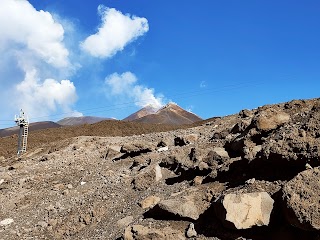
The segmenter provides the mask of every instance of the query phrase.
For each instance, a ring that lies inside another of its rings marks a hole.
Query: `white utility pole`
[[[20,110],[20,114],[19,116],[15,115],[15,120],[16,124],[20,127],[19,132],[18,143],[18,147],[17,154],[18,156],[26,152],[27,148],[28,129],[29,123],[28,119],[22,109]]]

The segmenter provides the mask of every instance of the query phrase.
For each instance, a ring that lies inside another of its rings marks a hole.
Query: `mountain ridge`
[[[67,117],[62,119],[58,121],[57,120],[57,124],[64,126],[72,126],[86,124],[91,124],[106,120],[114,120],[110,118],[101,117],[89,116],[81,116],[79,117]]]
[[[34,122],[29,124],[29,131],[32,131],[45,129],[54,128],[58,128],[63,127],[57,123],[50,121],[43,121],[41,122]],[[4,137],[13,135],[19,133],[19,129],[20,128],[17,126],[12,127],[3,129],[0,129],[0,137]]]
[[[151,105],[148,105],[134,113],[123,119],[117,121],[123,121],[144,123],[153,124],[180,125],[191,124],[203,120],[195,114],[185,110],[175,103],[171,102],[160,108],[155,107]],[[35,122],[30,123],[29,131],[39,130],[49,128],[57,128],[71,126],[79,126],[85,124],[93,124],[98,123],[102,121],[113,121],[116,119],[104,117],[86,116],[82,116],[80,117],[67,117],[60,120],[56,122],[51,121],[47,121]],[[19,128],[16,126],[8,128],[0,129],[0,137],[4,137],[20,133],[19,132]]]

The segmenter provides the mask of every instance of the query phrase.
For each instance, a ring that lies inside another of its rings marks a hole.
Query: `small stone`
[[[20,169],[24,167],[24,164],[21,162],[17,162],[15,163],[11,166],[10,166],[8,170]]]
[[[208,169],[209,167],[207,163],[205,162],[200,162],[198,167],[199,167],[200,170]]]
[[[48,224],[50,226],[55,227],[57,224],[58,223],[57,219],[49,219]]]
[[[55,209],[54,205],[51,204],[47,207],[46,208],[47,211],[51,211],[55,210]]]
[[[146,198],[139,203],[140,206],[144,209],[149,208],[154,206],[158,203],[160,202],[160,198],[156,196],[150,196]]]
[[[162,175],[161,168],[159,165],[156,165],[155,167],[156,177],[155,179],[157,183],[159,181],[162,179]]]
[[[186,236],[189,238],[196,237],[197,235],[197,233],[194,227],[194,224],[192,223],[190,223],[186,233]]]
[[[80,183],[81,186],[86,184],[86,182],[82,181]]]
[[[8,219],[5,219],[1,221],[0,222],[0,226],[4,226],[9,225],[14,222],[14,220],[10,218],[6,218]]]
[[[122,228],[125,227],[129,226],[133,221],[134,218],[132,216],[128,216],[126,217],[121,219],[117,221],[117,225]]]
[[[4,181],[4,179],[0,179],[0,186]]]
[[[52,189],[53,190],[58,191],[63,190],[65,186],[63,185],[65,184],[55,184]]]
[[[196,186],[201,185],[203,181],[203,177],[201,176],[196,176],[193,180],[193,184]]]
[[[44,156],[43,156],[38,160],[41,162],[47,161],[48,160],[48,156],[46,155]]]
[[[73,188],[72,184],[68,184],[67,187],[68,189],[72,189]]]
[[[305,165],[306,170],[307,169],[313,169],[311,165],[307,163]]]
[[[128,226],[125,230],[125,232],[123,236],[124,240],[151,239],[158,240],[162,239],[171,240],[181,240],[185,239],[182,232],[173,229],[169,227],[166,227],[162,229],[157,229],[150,227],[152,226],[146,227],[145,227],[141,225],[134,225],[132,226]]]
[[[299,136],[305,138],[306,136],[306,131],[302,129],[299,131]]]
[[[64,189],[66,190],[63,190],[62,194],[65,195],[69,194],[69,190],[68,189]]]
[[[190,135],[186,135],[184,138],[187,143],[196,143],[198,140],[198,135],[196,134],[188,134]]]
[[[253,184],[255,182],[255,178],[253,178],[248,180],[245,182],[248,184]]]
[[[212,150],[221,157],[229,158],[228,152],[223,148],[219,147],[216,147]]]
[[[39,221],[37,224],[37,226],[39,226],[43,228],[47,227],[49,225],[44,221]]]
[[[150,229],[141,225],[132,225],[134,226],[130,226],[125,229],[124,238],[124,240],[128,240],[143,239],[148,239],[150,233]],[[156,239],[164,239],[164,234],[161,232],[157,230],[158,231],[153,231],[152,234],[155,240]],[[137,237],[139,238],[136,238]]]
[[[168,146],[164,147],[162,147],[157,150],[159,152],[169,151],[168,150]]]

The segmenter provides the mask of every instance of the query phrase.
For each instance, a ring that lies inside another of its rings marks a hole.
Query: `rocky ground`
[[[52,143],[44,144],[39,148],[34,147],[19,159],[8,154],[0,161],[0,239],[123,239],[128,240],[141,239],[259,239],[320,239],[320,170],[319,166],[320,130],[320,99],[318,99],[264,106],[253,110],[244,110],[237,114],[221,118],[217,118],[196,127],[138,135],[109,137],[83,136],[59,140]]]

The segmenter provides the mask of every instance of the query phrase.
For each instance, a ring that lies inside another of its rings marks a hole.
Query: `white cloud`
[[[130,72],[126,72],[122,74],[114,73],[105,78],[105,82],[110,88],[111,86],[111,94],[114,95],[119,95],[128,91],[129,91],[133,90],[131,88],[137,81],[137,79],[135,75]]]
[[[73,83],[68,80],[63,80],[59,81],[52,79],[46,79],[42,82],[37,76],[37,72],[34,68],[33,70],[27,72],[23,81],[16,86],[17,96],[15,100],[18,106],[20,106],[32,117],[38,117],[43,116],[57,110],[57,107],[61,108],[65,111],[71,111],[71,107],[77,99],[76,89]],[[76,111],[73,115],[79,115]]]
[[[123,50],[126,45],[141,36],[148,32],[149,28],[147,19],[135,16],[131,16],[128,14],[124,15],[119,11],[113,8],[108,8],[102,5],[98,6],[98,11],[101,16],[102,23],[99,28],[97,33],[86,38],[81,44],[82,49],[86,52],[90,54],[95,57],[104,58],[108,58],[113,56],[119,51]]]
[[[137,83],[138,79],[132,72],[126,72],[121,74],[114,73],[106,77],[105,81],[106,93],[110,96],[118,96],[127,99],[127,101],[134,101],[136,105],[140,107],[144,107],[150,104],[157,108],[159,108],[164,105],[164,100],[162,95],[155,96],[154,89],[146,87]]]
[[[56,67],[65,67],[69,65],[68,54],[69,54],[68,50],[64,47],[63,42],[64,30],[61,24],[55,22],[51,14],[42,10],[38,11],[26,0],[0,0],[0,27],[1,31],[0,38],[0,50],[3,50],[14,45],[16,51],[21,51],[29,50],[37,57]]]
[[[10,119],[20,108],[24,108],[27,114],[31,117],[35,117],[47,115],[63,111],[74,111],[71,107],[75,102],[77,98],[75,85],[69,80],[54,80],[57,79],[65,79],[76,68],[70,63],[69,52],[64,43],[64,37],[65,31],[62,25],[55,19],[51,13],[41,10],[37,10],[26,0],[0,0],[0,67],[0,99],[1,119]]]

